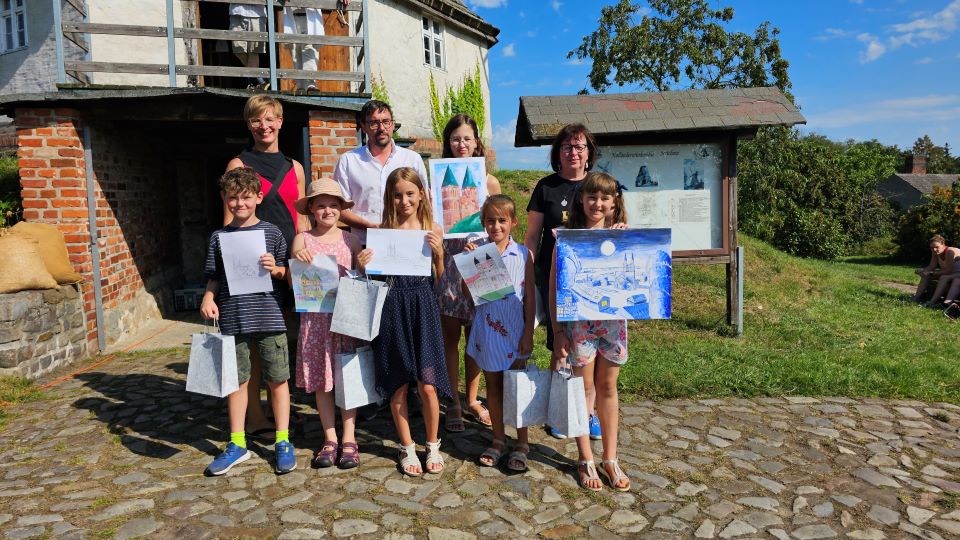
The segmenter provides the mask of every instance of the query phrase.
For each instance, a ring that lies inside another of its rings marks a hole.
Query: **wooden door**
[[[320,47],[319,56],[319,71],[350,71],[350,57],[351,47],[326,45]],[[343,24],[336,10],[330,11],[323,11],[323,17],[325,34],[329,36],[349,36],[350,32],[349,23]],[[317,88],[323,92],[350,92],[350,81],[316,81]],[[343,17],[348,18],[348,12],[343,12]]]

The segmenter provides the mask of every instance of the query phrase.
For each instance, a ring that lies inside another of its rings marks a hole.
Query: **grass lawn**
[[[719,396],[771,396],[790,395],[904,398],[960,404],[960,328],[937,312],[908,302],[909,293],[897,290],[889,284],[916,285],[912,268],[869,258],[851,258],[839,263],[791,257],[759,241],[741,235],[746,254],[744,335],[738,338],[726,323],[724,266],[675,265],[672,321],[637,321],[630,324],[630,359],[621,371],[620,384],[622,400],[714,397]],[[513,236],[522,241],[526,225],[525,210],[533,184],[548,173],[533,171],[497,171],[503,190],[518,202],[520,226]],[[40,395],[27,381],[0,376],[0,402],[15,403]],[[547,366],[550,354],[543,346],[544,330],[537,329],[535,357],[541,366]],[[0,430],[8,411],[0,405]]]
[[[917,284],[911,268],[869,258],[851,258],[839,263],[791,257],[761,242],[741,235],[741,243],[745,248],[744,336],[737,338],[726,322],[724,266],[675,265],[672,320],[630,323],[630,360],[620,373],[622,399],[660,399],[686,397],[807,395],[812,396],[887,397],[960,403],[960,342],[957,338],[958,328],[938,311],[922,308],[906,300],[909,294],[893,288],[889,283]],[[505,192],[517,200],[519,209],[525,209],[531,188],[547,172],[523,171],[497,171]],[[539,364],[546,365],[548,353],[540,344],[535,352]],[[522,239],[526,223],[521,211],[520,231],[513,237]],[[538,330],[537,344],[543,343],[543,330]]]

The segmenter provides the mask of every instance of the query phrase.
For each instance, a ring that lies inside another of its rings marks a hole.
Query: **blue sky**
[[[835,140],[875,140],[908,148],[922,134],[929,134],[936,144],[949,143],[955,155],[960,144],[960,14],[960,0],[809,0],[803,1],[713,0],[713,7],[734,7],[733,29],[750,33],[766,19],[782,31],[780,37],[783,57],[791,63],[789,71],[797,104],[808,121],[802,131],[819,133]],[[480,16],[501,29],[500,42],[490,52],[493,140],[500,168],[548,168],[548,149],[514,149],[513,140],[520,95],[572,95],[587,85],[588,64],[568,60],[565,54],[579,45],[583,37],[596,28],[601,7],[614,1],[574,0],[465,0]],[[639,87],[613,87],[609,92],[634,92]]]

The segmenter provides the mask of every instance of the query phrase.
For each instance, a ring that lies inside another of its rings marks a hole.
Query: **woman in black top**
[[[599,153],[594,137],[583,124],[575,123],[564,126],[554,139],[551,150],[551,165],[555,173],[540,180],[535,187],[527,208],[528,226],[524,243],[535,258],[537,288],[545,313],[549,313],[549,278],[552,263],[551,259],[556,242],[553,232],[555,228],[566,225],[575,197],[576,188],[599,157]],[[587,396],[587,407],[590,412],[590,438],[599,439],[601,434],[594,410],[595,394]],[[553,338],[552,325],[548,321],[546,325],[547,337],[546,347],[553,352]],[[561,433],[551,427],[549,431],[554,437],[564,437]]]
[[[528,205],[528,225],[524,244],[534,255],[536,266],[536,283],[544,308],[549,305],[548,300],[550,261],[556,242],[552,229],[566,225],[568,216],[574,201],[574,191],[579,182],[583,180],[599,156],[595,140],[587,128],[581,124],[567,124],[556,136],[551,147],[551,165],[555,173],[541,179],[535,187]],[[552,350],[553,339],[551,325],[547,324],[547,348]]]

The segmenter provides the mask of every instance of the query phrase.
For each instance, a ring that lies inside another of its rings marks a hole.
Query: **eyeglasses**
[[[579,145],[565,144],[560,145],[561,152],[569,154],[574,152],[578,154],[583,154],[587,148],[587,146],[578,144]]]
[[[272,127],[276,125],[279,119],[270,117],[264,118],[252,118],[248,119],[248,122],[251,127],[256,129],[262,126]]]
[[[450,139],[451,144],[460,145],[458,144],[468,145],[474,142],[476,140],[471,137],[464,137],[462,138],[458,137],[454,137]]]
[[[387,119],[385,120],[370,120],[366,122],[366,126],[370,129],[376,129],[380,127],[386,128],[390,127],[393,123],[393,119]]]

